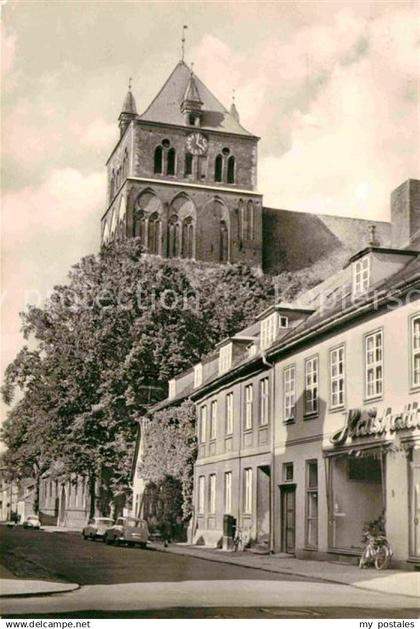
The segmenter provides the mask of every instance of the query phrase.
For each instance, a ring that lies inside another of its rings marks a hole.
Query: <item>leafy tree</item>
[[[37,460],[41,471],[52,461],[59,460],[64,474],[86,475],[90,481],[93,511],[96,486],[103,513],[107,511],[111,496],[122,504],[129,485],[136,420],[150,405],[166,396],[168,379],[195,363],[223,337],[232,334],[249,323],[257,312],[267,306],[274,296],[267,278],[260,277],[245,267],[213,267],[177,260],[171,261],[143,255],[137,238],[104,247],[98,255],[85,257],[70,270],[68,285],[56,287],[44,307],[31,307],[22,315],[24,335],[35,339],[37,349],[31,352],[25,347],[7,369],[3,394],[5,401],[12,404],[19,390],[21,398],[12,409],[3,429],[3,437],[10,450],[10,459]]]

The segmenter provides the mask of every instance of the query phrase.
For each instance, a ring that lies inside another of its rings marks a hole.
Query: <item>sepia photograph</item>
[[[410,0],[1,0],[1,400],[0,447],[0,627],[101,629],[167,622],[280,622],[283,628],[338,626],[372,629],[412,629],[419,627],[420,591],[420,4]]]

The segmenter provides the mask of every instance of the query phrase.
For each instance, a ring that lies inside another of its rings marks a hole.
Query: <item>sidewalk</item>
[[[413,571],[394,570],[378,571],[372,568],[361,570],[357,566],[326,561],[301,560],[284,554],[262,555],[249,552],[231,552],[218,549],[193,546],[186,544],[172,544],[166,548],[162,545],[155,544],[154,548],[160,551],[191,556],[202,559],[264,570],[275,573],[307,577],[326,582],[345,584],[358,588],[383,593],[396,594],[413,597],[420,601],[420,573]]]

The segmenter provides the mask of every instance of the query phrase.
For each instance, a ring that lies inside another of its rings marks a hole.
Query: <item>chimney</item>
[[[403,248],[407,246],[414,234],[420,230],[420,180],[408,179],[391,193],[391,218],[392,240],[392,247],[397,248]]]

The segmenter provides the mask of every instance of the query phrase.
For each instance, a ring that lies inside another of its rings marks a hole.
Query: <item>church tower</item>
[[[120,137],[107,162],[108,183],[107,206],[102,222],[102,243],[118,238],[140,237],[147,253],[168,257],[183,257],[215,263],[232,263],[243,262],[260,268],[262,261],[262,196],[256,192],[257,174],[257,137],[248,132],[240,123],[238,112],[234,101],[229,112],[184,62],[180,61],[150,105],[139,116],[130,84],[119,119]]]

